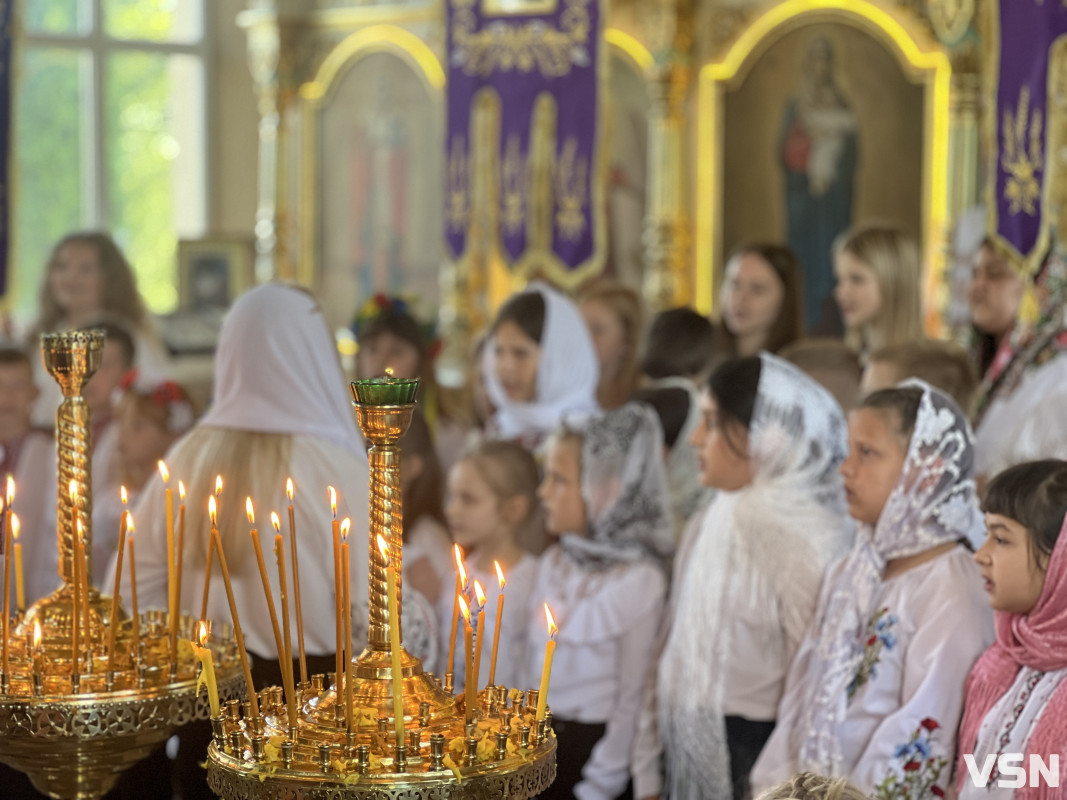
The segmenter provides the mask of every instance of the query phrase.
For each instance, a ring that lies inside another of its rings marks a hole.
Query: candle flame
[[[461,612],[468,627],[470,623],[470,610],[464,597],[463,598],[461,594],[458,598]]]
[[[292,502],[294,493],[294,486],[293,481],[291,477],[288,477],[286,483],[286,493],[290,503]]]
[[[462,562],[459,565],[459,569],[460,581],[463,591],[467,590],[469,584],[469,580],[466,572]]]
[[[72,478],[68,484],[68,496],[72,504],[77,505],[78,494],[77,489],[77,480]],[[11,493],[9,490],[8,497],[8,505],[11,506]]]
[[[335,488],[331,485],[332,486],[328,486],[328,492],[330,500],[331,511],[334,519],[336,519],[337,501],[337,493]]]
[[[506,581],[504,575],[500,566],[499,562],[494,560],[494,565],[498,578],[499,587],[501,591],[506,587]]]
[[[217,506],[215,496],[213,495],[209,497],[208,506],[208,512],[212,527],[216,527],[217,517]]]
[[[167,466],[163,460],[157,461],[157,466],[159,473],[161,477],[165,483],[169,482],[170,475]]]
[[[349,533],[352,525],[350,517],[345,517],[340,524],[340,529],[341,535],[347,539]]]
[[[134,525],[134,520],[130,511],[125,512],[127,521],[127,534],[131,534],[134,533],[135,526]]]
[[[9,508],[14,501],[15,493],[15,483],[12,476],[9,474],[6,480],[6,504]]]
[[[554,639],[558,631],[558,628],[555,623],[552,614],[546,602],[544,606],[549,632],[549,636]]]
[[[186,491],[184,483],[180,479],[178,483],[180,501],[184,502],[186,495]]]
[[[387,567],[389,563],[389,548],[387,542],[381,534],[377,534],[377,545],[383,557],[386,561]]]
[[[20,531],[20,522],[17,514],[11,513],[11,519],[13,539],[17,541]]]
[[[484,606],[486,601],[486,597],[479,581],[475,580],[474,585],[476,598],[479,606]]]
[[[255,518],[253,505],[252,501],[250,497],[246,497],[246,514],[250,525],[255,525]]]
[[[202,620],[198,624],[198,641],[201,646],[207,646],[208,635],[208,627],[206,621]]]
[[[80,517],[77,522],[77,537],[80,542],[84,543],[85,539],[85,528]]]
[[[387,376],[391,378],[394,377],[394,370],[392,367],[388,366],[383,369]]]
[[[123,506],[126,506],[128,503],[128,493],[126,488],[124,485],[120,487],[120,498]]]
[[[270,515],[271,519],[271,523],[274,528],[277,532],[280,532],[280,522],[277,512],[272,511]]]
[[[465,590],[468,584],[468,580],[463,563],[463,553],[458,544],[454,544],[453,548],[454,552],[454,556],[460,578],[461,587]]]
[[[38,618],[34,618],[33,635],[33,646],[35,650],[41,646],[42,636],[42,631],[40,621]]]
[[[217,498],[222,493],[223,489],[223,483],[221,474],[216,476],[215,489],[214,493]]]

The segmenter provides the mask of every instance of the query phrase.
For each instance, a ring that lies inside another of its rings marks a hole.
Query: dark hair
[[[761,369],[761,359],[757,356],[729,359],[717,368],[710,377],[707,384],[708,390],[714,399],[718,409],[718,418],[716,422],[721,429],[728,445],[738,455],[743,457],[748,454],[736,444],[732,435],[738,426],[743,427],[746,431],[750,428],[756,400]]]
[[[445,522],[443,510],[443,471],[435,449],[432,433],[424,415],[418,410],[413,414],[410,426],[402,438],[401,444],[407,456],[418,456],[422,461],[422,471],[403,494],[403,536],[405,540],[417,521],[426,515],[444,526]]]
[[[0,366],[7,366],[22,365],[31,370],[31,375],[33,367],[30,356],[26,350],[20,347],[9,345],[4,346],[0,346]]]
[[[510,321],[517,325],[524,334],[540,346],[543,333],[546,311],[545,299],[541,293],[536,291],[526,291],[511,296],[499,309],[492,327],[493,334],[503,322]]]
[[[715,345],[715,334],[713,325],[707,318],[688,307],[679,307],[661,312],[653,318],[644,343],[641,370],[652,379],[680,376],[688,377],[702,374],[711,362]]]
[[[802,337],[802,294],[801,267],[797,258],[791,249],[782,245],[767,243],[752,243],[736,248],[731,255],[731,259],[747,254],[756,255],[768,264],[777,277],[783,288],[782,305],[761,349],[777,353],[786,345]],[[731,352],[736,352],[735,336],[723,324],[724,339],[728,342]]]
[[[1024,526],[1029,533],[1030,551],[1035,563],[1044,564],[1052,553],[1067,513],[1067,461],[1049,459],[1016,465],[1001,472],[990,481],[983,502],[983,512],[998,514],[1013,520]]]
[[[417,320],[411,314],[388,308],[381,310],[378,314],[361,325],[356,333],[359,342],[365,342],[387,333],[391,334],[415,347],[419,354],[419,368],[420,374],[428,349],[428,344],[422,328]]]
[[[671,386],[640,389],[633,394],[631,400],[648,404],[659,418],[663,431],[665,447],[673,449],[684,426],[690,410],[690,395],[685,389]]]
[[[897,433],[909,441],[913,432],[923,394],[923,389],[912,386],[907,387],[896,387],[875,391],[862,400],[857,408],[867,408],[883,412],[890,411],[895,413],[896,417]]]
[[[126,369],[131,369],[134,365],[136,358],[136,344],[132,334],[126,326],[112,319],[104,319],[87,326],[82,330],[103,330],[105,343],[109,341],[116,343],[119,347],[122,354],[123,364]]]

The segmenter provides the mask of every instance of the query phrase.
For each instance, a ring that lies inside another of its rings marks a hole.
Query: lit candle
[[[354,733],[354,687],[351,673],[352,657],[351,650],[352,644],[352,622],[350,592],[350,553],[348,539],[351,523],[350,519],[346,517],[340,525],[343,592],[342,601],[344,612],[344,619],[343,630],[345,653],[344,664],[344,693],[347,730],[349,734]]]
[[[295,729],[297,724],[292,657],[291,637],[283,538],[280,532],[280,521],[277,513],[271,511],[271,518],[272,525],[276,532],[274,542],[274,547],[280,587],[280,597],[283,631],[283,641],[284,655],[281,663],[283,679],[287,702],[287,708],[290,727]]]
[[[454,544],[454,557],[457,568],[456,586],[451,626],[451,634],[449,642],[449,651],[446,672],[454,675],[455,653],[455,646],[457,635],[458,620],[460,615],[459,600],[460,594],[465,590],[466,576],[463,564],[463,554],[458,544]]]
[[[334,551],[335,579],[335,626],[336,642],[335,665],[335,690],[337,694],[337,701],[340,702],[343,685],[343,656],[345,649],[343,642],[344,613],[343,608],[343,575],[341,563],[341,553],[339,524],[336,514],[337,501],[335,488],[329,485],[328,490],[332,516],[332,536]]]
[[[387,585],[388,606],[390,633],[391,671],[395,726],[396,743],[399,748],[404,745],[404,719],[400,630],[400,621],[397,596],[397,579],[394,564],[389,555],[389,548],[384,538],[379,533],[377,543],[385,562]]]
[[[459,597],[460,610],[464,621],[465,665],[466,669],[465,676],[465,720],[467,724],[473,721],[475,702],[475,689],[472,681],[473,671],[473,645],[472,641],[473,633],[470,621],[470,610],[464,597]]]
[[[120,492],[123,502],[124,509],[120,521],[117,558],[113,591],[109,616],[109,634],[108,649],[109,669],[114,670],[116,666],[115,660],[116,656],[116,644],[118,625],[119,597],[127,528],[127,513],[125,509],[127,495],[125,487],[121,487]]]
[[[158,460],[157,467],[160,475],[165,485],[165,522],[167,573],[167,603],[168,621],[170,632],[170,655],[172,663],[177,660],[176,637],[175,589],[176,585],[175,567],[173,492],[169,485],[169,471],[164,461]]]
[[[248,697],[253,717],[259,717],[259,707],[242,630],[240,625],[238,612],[233,592],[224,552],[218,530],[213,516],[211,533],[217,553],[234,629],[234,633],[245,678]]]
[[[554,652],[556,644],[555,640],[558,629],[555,624],[549,608],[545,602],[544,606],[549,632],[549,637],[547,641],[536,710],[536,721],[542,721],[545,717],[548,691]]]
[[[140,639],[139,626],[140,620],[139,615],[137,593],[137,584],[135,564],[134,540],[132,535],[135,527],[131,512],[125,512],[127,527],[127,546],[130,570],[131,590],[132,634],[134,659],[138,657]]]
[[[15,576],[17,611],[20,617],[26,610],[22,555],[22,544],[18,541],[20,530],[20,523],[17,514],[11,513],[11,519],[13,542],[13,549]]]
[[[183,482],[179,480],[178,485],[179,495],[178,528],[175,555],[175,569],[176,577],[174,595],[174,606],[175,616],[172,625],[172,643],[176,648],[176,635],[178,623],[181,617],[181,597],[183,578],[184,545],[185,525],[185,504],[186,490]]]
[[[491,653],[490,669],[488,679],[488,686],[495,686],[495,674],[500,636],[502,613],[504,602],[504,590],[506,583],[503,573],[498,561],[494,561],[494,565],[498,578],[499,592],[497,601],[493,643]]]
[[[207,687],[211,717],[217,717],[220,713],[220,707],[217,683],[214,669],[213,656],[209,643],[208,627],[205,621],[201,620],[198,626],[198,640],[199,644],[190,642],[194,653],[201,663],[202,679]]]
[[[75,539],[72,551],[72,613],[71,617],[72,625],[72,675],[80,674],[80,585],[80,559],[78,553],[76,529],[72,529],[72,535]],[[6,645],[7,641],[6,630],[7,622],[4,614],[5,638],[5,658],[6,656]]]
[[[40,620],[36,617],[34,621],[32,637],[33,645],[33,671],[43,677],[43,662],[42,631]]]
[[[209,598],[211,573],[214,551],[217,527],[217,495],[209,496],[208,505],[208,513],[210,521],[209,540],[206,564],[205,577],[202,597],[201,620],[207,620],[207,607]]]
[[[2,633],[3,637],[2,652],[2,671],[5,681],[8,680],[9,666],[9,647],[10,611],[12,556],[13,546],[12,541],[13,537],[10,510],[11,500],[10,493],[11,479],[9,475],[9,494],[4,512],[4,582],[4,595],[2,603]]]
[[[293,504],[294,490],[294,485],[290,476],[286,483],[286,493],[289,501],[288,506],[288,516],[292,565],[297,634],[300,674],[301,683],[306,683],[308,679],[304,642],[300,582],[294,508]]]
[[[91,575],[89,571],[85,537],[85,529],[82,521],[79,517],[76,532],[76,547],[82,579],[81,584],[81,612],[84,617],[85,630],[84,635],[85,646],[91,651],[92,645],[92,630],[89,600],[89,591],[91,584]],[[90,656],[89,668],[91,672],[91,654]]]
[[[258,531],[255,527],[255,520],[253,504],[250,497],[246,497],[246,512],[249,524],[251,526],[250,533],[271,623],[276,645],[277,656],[282,668],[283,676],[285,670],[283,658],[284,651],[280,629],[264,559]]]
[[[486,597],[480,583],[476,580],[474,584],[476,600],[478,605],[477,622],[475,642],[474,667],[473,684],[476,692],[478,692],[482,646],[484,636],[485,622],[485,613]]]

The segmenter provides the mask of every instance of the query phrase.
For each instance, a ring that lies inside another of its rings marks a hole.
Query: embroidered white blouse
[[[885,791],[890,796],[913,800],[927,796],[926,786],[947,788],[955,751],[955,736],[962,710],[964,681],[977,658],[994,640],[993,619],[971,553],[961,546],[883,582],[862,642],[863,656],[851,685],[846,715],[835,734],[842,752],[841,773],[867,792]],[[805,639],[790,668],[775,730],[753,769],[753,790],[758,793],[809,767],[800,762],[797,746],[805,721],[801,717],[805,699],[822,678],[809,673],[815,641],[811,631]],[[841,579],[841,561],[829,570],[823,589],[824,596]]]

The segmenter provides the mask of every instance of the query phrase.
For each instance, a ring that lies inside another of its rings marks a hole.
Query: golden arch
[[[719,59],[708,63],[699,70],[697,140],[708,145],[698,147],[695,242],[695,306],[703,313],[710,314],[714,307],[714,279],[719,267],[723,219],[723,103],[725,90],[741,83],[756,58],[785,34],[812,23],[826,21],[850,25],[869,34],[886,45],[912,79],[925,84],[924,99],[922,202],[922,233],[927,271],[925,297],[934,297],[946,263],[943,244],[948,212],[947,172],[948,168],[950,62],[934,42],[911,30],[884,8],[864,0],[786,0],[754,19]]]

